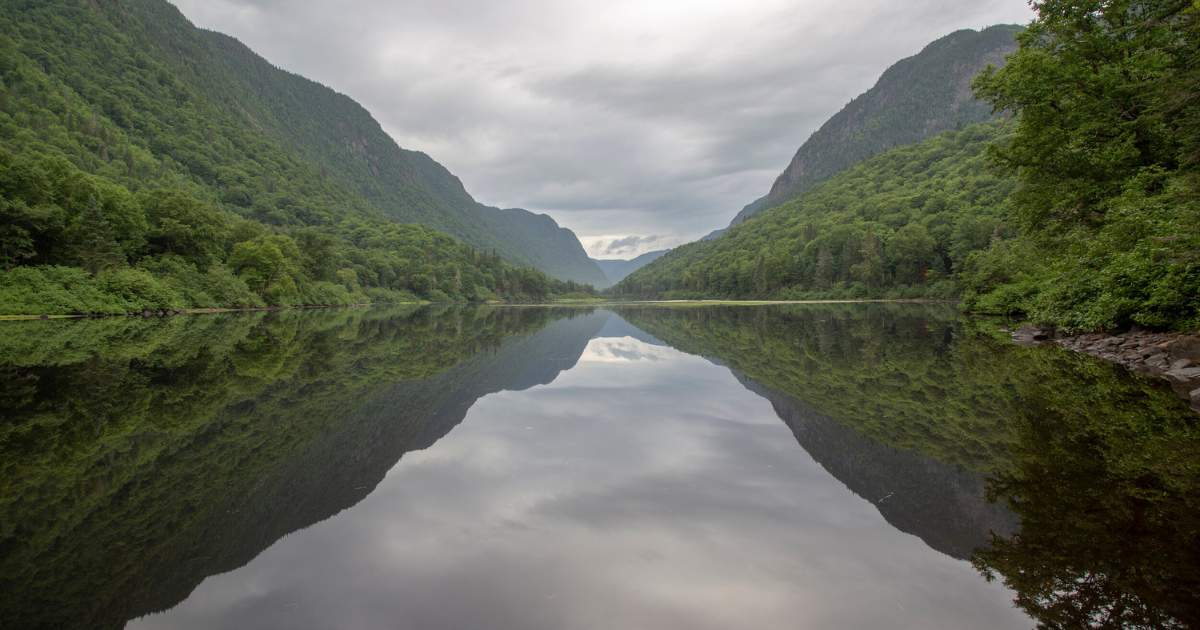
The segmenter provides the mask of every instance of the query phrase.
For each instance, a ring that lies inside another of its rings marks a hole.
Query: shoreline
[[[1167,380],[1175,392],[1190,402],[1193,410],[1200,412],[1200,337],[1194,332],[1154,332],[1137,329],[1118,334],[1090,333],[1071,335],[1046,327],[1025,326],[1011,332],[1012,342],[1029,346],[1052,342],[1067,350],[1092,356],[1122,365],[1130,371]]]
[[[416,302],[389,302],[323,305],[279,306],[239,308],[200,308],[175,311],[147,311],[110,314],[98,313],[0,315],[0,321],[21,321],[57,319],[92,319],[114,317],[147,317],[242,312],[255,312],[306,309],[359,307],[383,305],[474,304],[507,305],[608,305],[631,304],[706,305],[723,304],[748,306],[782,304],[889,303],[957,303],[962,300],[952,299],[937,300],[927,299],[856,299],[834,300],[759,300],[753,301],[731,300],[622,300],[600,299],[567,299],[541,302],[512,302],[491,300],[483,302],[432,302],[423,300]]]

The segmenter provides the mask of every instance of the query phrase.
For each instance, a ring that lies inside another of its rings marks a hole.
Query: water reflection
[[[504,307],[346,310],[129,321],[21,323],[0,333],[0,627],[121,627],[215,627],[1029,627],[1011,601],[1049,627],[1190,627],[1196,607],[1196,420],[1163,385],[1048,347],[1024,349],[992,336],[996,327],[962,320],[950,305],[807,305],[787,307],[623,308],[617,310]],[[988,585],[975,570],[1003,579]]]
[[[460,425],[426,451],[406,454],[373,494],[349,512],[286,538],[246,568],[204,582],[187,602],[164,615],[142,618],[131,628],[319,627],[662,628],[792,628],[798,625],[847,628],[1021,628],[1024,619],[1010,607],[1008,592],[979,580],[969,565],[932,551],[918,539],[899,532],[801,450],[770,404],[708,360],[629,338],[596,338],[587,343],[574,368],[545,385],[522,392],[505,391],[485,396],[473,405]]]
[[[1032,362],[1013,427],[1018,439],[1013,467],[998,472],[990,492],[993,499],[1001,499],[1020,516],[1021,533],[1009,539],[999,537],[977,553],[974,563],[988,577],[999,577],[1018,592],[1017,604],[1047,627],[1082,628],[1199,628],[1200,624],[1200,442],[1196,416],[1170,397],[1163,385],[1091,359],[1048,349],[1032,350],[1038,361]]]

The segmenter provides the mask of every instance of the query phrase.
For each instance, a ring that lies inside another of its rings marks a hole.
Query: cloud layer
[[[487,204],[545,212],[576,232],[590,252],[606,254],[613,242],[631,236],[660,238],[620,252],[629,256],[685,242],[725,225],[742,206],[765,193],[803,140],[852,97],[866,90],[889,65],[953,30],[1028,21],[1032,15],[1024,0],[918,0],[914,2],[782,0],[616,0],[602,3],[526,0],[499,2],[480,0],[342,0],[173,0],[195,24],[234,35],[275,64],[345,92],[368,108],[401,146],[427,152],[461,178],[474,197]]]

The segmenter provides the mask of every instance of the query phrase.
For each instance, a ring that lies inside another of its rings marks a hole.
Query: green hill
[[[236,243],[268,233],[293,239],[301,251],[290,266],[300,293],[285,300],[250,287],[251,297],[211,296],[226,278],[204,283],[199,291],[214,299],[162,298],[126,300],[120,305],[42,305],[51,312],[93,311],[296,302],[322,303],[355,301],[366,288],[384,290],[472,299],[476,287],[488,288],[480,297],[531,294],[496,274],[533,278],[527,270],[500,271],[494,263],[547,268],[560,277],[569,277],[571,264],[586,273],[590,262],[570,231],[558,230],[553,236],[576,246],[537,250],[547,235],[495,209],[509,234],[501,238],[479,210],[466,214],[445,204],[433,191],[409,155],[394,144],[369,114],[346,96],[270,65],[230,37],[194,28],[173,6],[160,0],[76,2],[63,0],[44,2],[6,2],[0,5],[0,81],[0,143],[5,183],[0,227],[6,236],[0,254],[4,266],[81,267],[78,246],[72,250],[68,232],[98,232],[79,223],[93,197],[99,209],[88,220],[108,223],[113,239],[98,266],[146,267],[144,258],[158,254],[144,236],[136,206],[146,209],[141,196],[157,189],[176,189],[239,233],[201,247],[223,266]],[[8,307],[32,287],[56,284],[71,293],[84,278],[40,277],[6,278],[4,306]],[[38,190],[42,179],[52,188],[65,181],[88,181],[92,189],[68,199],[58,190]],[[494,259],[440,238],[434,230],[397,225],[396,221],[441,229]],[[345,286],[347,296],[326,285],[313,294],[313,281]],[[208,260],[191,260],[202,275],[209,272]],[[493,270],[478,269],[476,260],[488,260]],[[167,284],[197,286],[197,278]],[[90,264],[93,280],[105,270]],[[172,274],[146,269],[161,278]],[[578,280],[596,280],[579,272]]]
[[[1018,46],[1003,68],[987,67],[969,86],[996,111],[1016,114],[1010,123],[982,122],[864,160],[782,205],[764,210],[717,239],[683,246],[625,279],[613,290],[617,295],[753,298],[963,297],[963,307],[974,312],[1023,316],[1070,330],[1116,329],[1132,326],[1188,331],[1200,324],[1200,158],[1200,69],[1200,10],[1186,3],[1160,1],[1104,5],[1093,10],[1068,3],[1037,4],[1038,18],[1016,35]],[[784,194],[803,183],[805,169],[792,169],[775,187]]]
[[[139,45],[151,50],[195,89],[220,103],[226,113],[240,118],[340,182],[397,221],[433,227],[483,251],[494,251],[509,264],[531,266],[559,279],[586,283],[603,282],[603,275],[593,268],[574,234],[554,224],[553,220],[521,210],[507,211],[479,204],[466,193],[458,179],[427,155],[402,149],[359,103],[320,84],[274,66],[231,36],[193,27],[177,9],[161,0],[135,0],[124,5],[138,20],[112,20]],[[553,224],[554,232],[548,235],[545,223]]]
[[[768,194],[748,205],[734,217],[728,228],[706,235],[705,240],[713,239],[762,210],[781,205],[863,159],[896,146],[912,144],[943,131],[992,118],[991,106],[974,98],[969,86],[976,75],[990,64],[1002,67],[1005,57],[1017,49],[1014,37],[1022,28],[1014,25],[997,25],[979,31],[961,30],[934,41],[916,55],[902,60],[887,69],[871,89],[855,98],[817,130],[799,149],[786,169],[776,180]]]
[[[616,294],[675,299],[698,298],[757,298],[792,299],[826,297],[954,297],[959,291],[954,279],[973,253],[987,248],[994,238],[1012,235],[1010,194],[1017,183],[1012,178],[990,171],[985,148],[1013,131],[1014,123],[986,122],[943,133],[918,144],[896,148],[862,162],[783,206],[765,210],[716,239],[682,245],[627,277],[613,289]]]

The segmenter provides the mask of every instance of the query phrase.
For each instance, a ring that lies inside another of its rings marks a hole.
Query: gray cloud
[[[425,151],[461,177],[470,192],[483,203],[547,213],[576,232],[589,250],[629,235],[659,234],[660,240],[622,255],[676,245],[723,226],[743,205],[765,193],[804,139],[848,100],[871,86],[885,68],[950,31],[1031,19],[1025,0],[920,0],[902,3],[856,0],[834,3],[805,0],[682,1],[616,0],[604,3],[575,3],[558,0],[485,1],[481,0],[346,0],[336,3],[305,0],[174,0],[195,24],[234,35],[277,65],[317,80],[362,102],[403,147]]]
[[[613,258],[654,249],[653,245],[663,240],[659,235],[651,235],[646,237],[634,236],[628,236],[614,239],[610,241],[599,240],[592,244],[590,251],[596,256],[603,256],[609,258]]]

